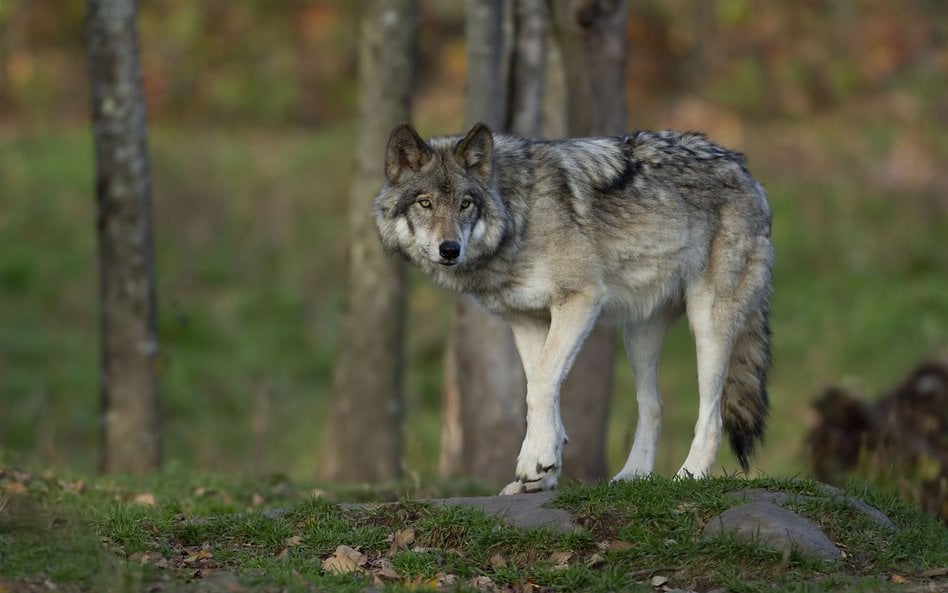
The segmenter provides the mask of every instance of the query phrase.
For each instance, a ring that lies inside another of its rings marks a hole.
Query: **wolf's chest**
[[[492,290],[476,293],[475,297],[484,309],[499,315],[515,313],[548,311],[553,303],[558,290],[552,271],[542,266],[534,266],[530,269],[517,274],[513,274],[500,286]]]

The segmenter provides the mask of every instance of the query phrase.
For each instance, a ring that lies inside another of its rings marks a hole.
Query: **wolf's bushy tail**
[[[762,440],[770,406],[767,391],[767,378],[771,363],[769,316],[770,311],[768,295],[764,295],[759,306],[749,314],[744,328],[738,335],[734,344],[722,398],[722,413],[723,427],[728,436],[731,448],[745,473],[749,472],[749,459],[757,445]]]

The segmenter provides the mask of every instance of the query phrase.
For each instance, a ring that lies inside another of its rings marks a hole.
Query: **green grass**
[[[366,569],[371,575],[384,557],[397,575],[382,582],[386,591],[408,590],[451,579],[467,591],[473,578],[486,577],[499,586],[517,587],[529,583],[559,591],[655,590],[648,582],[654,575],[668,578],[668,587],[705,590],[723,586],[734,591],[809,591],[878,590],[893,573],[924,584],[920,571],[948,566],[948,536],[943,526],[881,491],[849,487],[849,493],[861,495],[890,516],[901,529],[896,534],[885,530],[807,481],[760,479],[747,482],[729,476],[702,481],[655,478],[615,485],[567,486],[552,503],[574,513],[583,529],[573,533],[512,529],[472,508],[430,507],[414,498],[423,492],[406,489],[397,503],[363,508],[340,507],[331,501],[350,494],[330,489],[313,498],[311,487],[285,482],[262,491],[255,480],[229,480],[181,472],[167,472],[147,478],[101,478],[89,481],[80,493],[73,483],[51,474],[31,477],[25,493],[3,495],[7,503],[0,515],[0,584],[50,581],[67,590],[144,590],[158,581],[169,590],[190,590],[188,583],[222,573],[233,574],[246,590],[364,590],[372,581],[370,574],[328,574],[322,564],[342,544],[356,548],[368,558]],[[828,564],[796,553],[773,552],[730,537],[700,540],[701,529],[709,519],[735,503],[727,493],[748,486],[811,495],[794,509],[819,523],[848,556],[839,564]],[[412,531],[408,546],[392,548],[393,535]],[[137,504],[142,493],[152,494],[154,504]],[[283,508],[279,516],[266,516],[263,508]],[[18,481],[8,471],[3,487]]]
[[[153,125],[151,143],[157,246],[165,459],[171,466],[308,479],[315,474],[344,287],[345,211],[354,126],[348,124],[316,130],[191,130]],[[796,139],[794,124],[773,124],[747,140],[753,172],[765,183],[772,201],[777,256],[773,322],[775,365],[770,386],[774,410],[767,443],[754,465],[771,475],[801,473],[807,468],[801,446],[810,416],[808,404],[828,383],[841,381],[873,395],[904,377],[914,364],[948,345],[948,296],[944,282],[948,251],[942,248],[948,227],[937,195],[880,184],[871,175],[901,129],[884,121],[866,125],[817,121],[810,140],[815,157],[788,168],[780,135]],[[0,398],[6,404],[0,418],[0,460],[94,471],[98,444],[97,311],[91,138],[83,128],[0,132]],[[405,463],[410,476],[425,480],[435,475],[439,438],[440,370],[452,301],[418,274],[412,276]],[[669,336],[660,373],[666,413],[657,468],[670,476],[685,457],[697,406],[693,345],[684,322]],[[631,371],[620,359],[608,439],[609,464],[620,468],[631,442],[636,414]],[[734,469],[734,460],[723,454],[721,468]],[[933,151],[948,150],[948,145],[932,143]]]

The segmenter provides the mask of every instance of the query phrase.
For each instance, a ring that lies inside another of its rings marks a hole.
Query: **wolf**
[[[447,290],[470,294],[484,309],[508,321],[527,377],[527,432],[517,459],[515,476],[502,495],[555,489],[562,467],[562,449],[568,439],[559,410],[559,388],[591,328],[600,319],[621,325],[627,357],[634,371],[638,416],[635,438],[625,465],[612,480],[627,480],[653,472],[662,412],[657,369],[665,332],[681,315],[686,315],[696,342],[699,403],[694,439],[677,477],[707,477],[724,433],[746,474],[750,456],[762,439],[769,410],[766,382],[770,363],[769,301],[772,282],[771,214],[765,191],[747,170],[744,156],[716,145],[699,133],[637,131],[628,135],[543,141],[493,133],[485,124],[476,124],[465,134],[423,140],[409,123],[402,123],[392,130],[385,153],[383,186],[373,202],[372,215],[384,251],[401,255]]]

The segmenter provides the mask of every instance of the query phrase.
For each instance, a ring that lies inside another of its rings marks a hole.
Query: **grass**
[[[418,501],[410,489],[394,504],[361,508],[339,507],[332,501],[349,494],[330,489],[315,498],[311,487],[285,482],[261,491],[257,480],[228,480],[173,471],[145,478],[99,478],[79,486],[54,474],[27,477],[7,471],[2,481],[7,502],[0,516],[0,587],[50,581],[62,590],[144,590],[159,582],[163,590],[193,590],[220,577],[246,591],[363,591],[386,562],[392,572],[377,583],[387,592],[446,586],[451,590],[473,590],[474,578],[519,590],[529,584],[555,591],[655,590],[649,580],[664,576],[667,587],[701,591],[723,586],[732,591],[824,591],[885,589],[893,574],[924,585],[921,571],[948,566],[948,536],[944,527],[883,492],[850,487],[849,492],[865,497],[893,519],[901,531],[889,532],[830,497],[809,481],[759,479],[748,482],[726,476],[702,481],[655,478],[615,485],[567,486],[552,503],[574,513],[583,529],[573,533],[513,529],[471,508],[435,508]],[[773,552],[727,536],[703,541],[700,531],[709,519],[735,503],[727,494],[745,486],[811,495],[794,509],[815,520],[848,555],[839,565],[824,563],[799,554]],[[344,544],[365,555],[365,565],[350,574],[331,574],[323,565]],[[263,512],[269,506],[284,509],[276,516]]]

